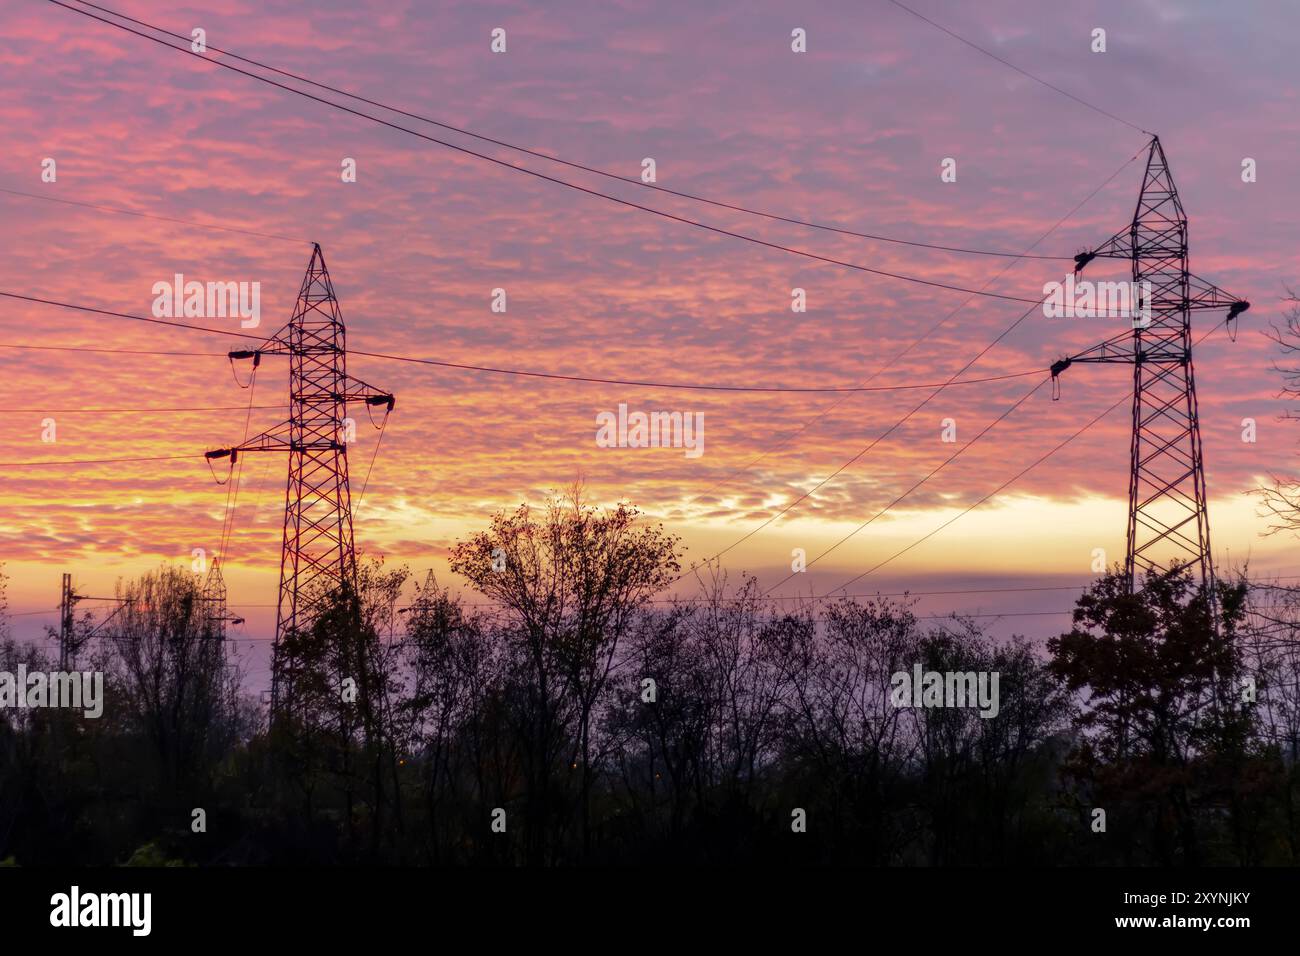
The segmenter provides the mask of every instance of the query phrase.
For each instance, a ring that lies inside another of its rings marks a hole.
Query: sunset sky
[[[864,274],[675,223],[513,171],[294,96],[39,0],[9,0],[0,11],[0,187],[293,238],[260,238],[0,193],[0,290],[148,316],[155,281],[260,281],[263,335],[285,324],[315,240],[322,244],[354,349],[565,375],[727,385],[846,386],[945,382],[1027,307]],[[105,0],[109,7],[183,35],[202,26],[208,43],[461,128],[635,179],[653,156],[659,185],[790,217],[921,242],[1023,253],[1146,144],[1148,137],[1035,82],[883,0],[817,3],[442,3],[341,0],[175,3]],[[1287,283],[1300,288],[1300,111],[1295,53],[1300,7],[1290,2],[916,0],[908,6],[1039,77],[1161,137],[1189,217],[1192,271],[1253,303],[1235,343],[1219,332],[1195,353],[1217,561],[1300,575],[1293,537],[1268,537],[1250,492],[1271,473],[1294,473],[1297,425],[1284,421],[1275,347],[1260,333],[1282,317]],[[766,394],[647,389],[517,377],[353,358],[349,370],[398,398],[355,521],[358,549],[448,581],[447,549],[494,514],[582,478],[593,502],[630,501],[683,538],[689,561],[729,546],[850,459],[930,392]],[[117,579],[216,548],[227,501],[202,459],[66,466],[60,461],[195,454],[240,440],[248,401],[223,357],[233,340],[0,298],[0,358],[7,387],[0,444],[0,541],[15,635],[39,635],[58,602],[60,573],[71,570],[82,593],[110,595]],[[1067,586],[1089,581],[1094,547],[1123,560],[1130,420],[1127,403],[989,502],[850,588],[854,592]],[[1073,367],[1057,403],[1045,387],[935,478],[781,591],[825,592],[940,526],[1132,390],[1126,367]],[[776,585],[799,546],[812,558],[870,518],[955,450],[939,438],[946,417],[965,443],[1039,380],[1024,377],[950,388],[808,500],[726,553],[725,567]],[[927,280],[1036,299],[1069,263],[961,255],[836,235],[720,209],[573,170],[367,107],[393,121],[541,172],[756,238]],[[242,642],[272,635],[286,460],[267,454],[248,459],[224,564]],[[969,379],[1036,370],[1114,334],[1124,320],[1044,318],[1038,310],[962,375]],[[597,448],[595,415],[623,402],[633,410],[705,413],[705,452]],[[1141,182],[1140,157],[1033,249],[1069,257],[1127,227]],[[917,613],[1054,611],[1070,607],[1074,591],[1002,592],[926,596]],[[284,403],[288,376],[282,360],[265,361],[253,403]],[[357,498],[377,436],[360,410],[351,481]],[[1061,629],[1066,615],[998,621],[1000,629],[1041,636]],[[22,349],[16,345],[208,353],[161,355]],[[283,407],[254,410],[253,433],[284,418]],[[1095,264],[1092,278],[1126,278],[1124,263]],[[791,288],[807,289],[808,312],[791,313]],[[943,158],[957,159],[957,182],[940,182]],[[1258,182],[1242,183],[1242,158],[1257,160]],[[357,183],[340,181],[343,158],[356,158]],[[489,310],[496,287],[507,289],[508,313]],[[790,51],[795,27],[807,30],[808,53]],[[1244,417],[1257,419],[1258,442],[1241,441]],[[1096,27],[1107,29],[1107,52],[1089,51]],[[507,52],[490,51],[494,27],[506,30]],[[44,158],[57,160],[57,182],[41,181]],[[44,418],[55,418],[57,442],[42,442]]]

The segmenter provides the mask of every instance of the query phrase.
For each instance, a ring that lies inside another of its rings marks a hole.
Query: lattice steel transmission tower
[[[213,560],[205,578],[201,594],[204,610],[203,618],[205,638],[220,642],[226,639],[226,627],[227,623],[242,624],[244,619],[228,614],[228,592],[221,567],[220,555]]]
[[[1188,267],[1188,222],[1158,137],[1152,137],[1142,187],[1131,225],[1091,251],[1076,256],[1076,275],[1096,257],[1131,260],[1133,286],[1143,298],[1141,316],[1134,317],[1131,328],[1090,349],[1053,364],[1053,379],[1073,363],[1118,363],[1133,365],[1133,384],[1130,482],[1125,573],[1131,594],[1145,572],[1177,562],[1194,570],[1213,602],[1213,569],[1204,467],[1192,357],[1191,311],[1226,307],[1228,328],[1250,304],[1191,274]]]
[[[394,408],[394,396],[347,374],[346,329],[320,246],[316,243],[289,324],[254,349],[229,352],[231,361],[252,359],[255,371],[264,355],[286,355],[290,365],[289,401],[290,417],[283,423],[239,445],[205,453],[209,460],[229,457],[232,468],[241,452],[288,452],[288,463],[276,632],[276,658],[272,678],[272,710],[277,713],[292,697],[297,662],[282,653],[285,636],[309,632],[313,618],[307,601],[333,592],[356,598],[357,580],[347,456],[349,438],[356,426],[346,413],[349,402],[385,408],[385,415]]]

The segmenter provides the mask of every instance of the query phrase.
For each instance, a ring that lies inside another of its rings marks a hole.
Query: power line
[[[715,560],[746,541],[807,499],[871,451],[882,441],[908,421],[948,387],[945,382],[936,387],[934,391],[883,432],[861,449],[851,458],[820,482],[760,524],[703,562],[704,565]],[[972,358],[968,361],[949,379],[949,383],[976,363],[1025,320],[1035,308],[1031,306]],[[1016,403],[1017,406],[1026,399],[1027,394]],[[684,572],[675,580],[679,580],[688,572]]]
[[[985,612],[970,612],[957,610],[940,614],[912,615],[914,620],[986,619],[1073,615],[1074,609],[1054,610]],[[220,642],[229,643],[244,643],[272,645],[274,641],[270,638],[240,637],[223,637]],[[121,644],[125,639],[111,634],[88,636],[85,641],[96,641]],[[829,619],[823,615],[818,615],[814,619],[820,623]],[[37,640],[48,639],[48,635],[41,635],[33,638]],[[247,605],[227,605],[231,607],[247,607]]]
[[[207,412],[220,411],[239,411],[246,410],[247,406],[235,406],[169,407],[109,407],[86,408],[52,407],[0,408],[0,412],[7,413],[95,414],[141,413]],[[288,407],[283,404],[276,405],[257,405],[252,407],[258,409],[277,409]]]
[[[953,38],[1032,80],[1102,115],[1149,136],[1154,134],[1055,85],[1003,58],[907,6],[897,0],[889,0],[892,4]]]
[[[274,641],[270,638],[236,637],[223,637],[213,643],[219,644],[224,643],[244,643],[273,645]],[[125,643],[131,643],[131,639],[109,634],[91,635],[80,639],[85,642],[94,641],[119,645]],[[49,639],[49,635],[40,635],[33,638],[35,640],[42,640]],[[54,635],[56,641],[58,636]]]
[[[214,357],[225,358],[227,353],[218,352],[172,351],[90,347],[82,346],[49,346],[13,343],[0,343],[0,348],[22,350],[59,351],[103,354],[131,354],[155,356],[192,357]]]
[[[1023,610],[993,611],[989,612],[956,610],[946,612],[911,616],[916,620],[933,620],[957,618],[991,618],[1016,617],[1052,616],[1072,614],[1074,609],[1056,610]],[[243,604],[232,604],[228,607],[242,609],[252,608],[269,609],[275,605],[259,604],[255,605]],[[461,603],[460,607],[497,607],[500,605],[476,604],[467,604]],[[819,615],[816,619],[820,621],[828,620],[827,616]],[[409,610],[412,606],[406,605],[397,610]]]
[[[382,443],[389,417],[385,417],[379,428],[374,449],[365,474],[356,505],[353,510],[353,518],[364,500],[370,477]]]
[[[197,326],[165,319],[142,316],[69,303],[16,293],[0,291],[0,296],[24,301],[118,318],[177,328],[188,331],[202,332],[238,338],[246,340],[252,339],[261,340],[254,336],[243,333],[203,326]]]
[[[862,592],[838,594],[834,591],[821,594],[793,595],[756,595],[745,597],[744,601],[767,602],[818,602],[851,599],[871,599],[885,597],[919,597],[1016,593],[1038,593],[1087,590],[1091,584],[1029,586]],[[676,605],[692,602],[691,596],[675,596],[667,598],[654,598],[644,602],[651,604]],[[273,609],[277,604],[261,603],[230,603],[228,607],[240,609]],[[474,602],[458,601],[459,606],[472,608],[504,606],[497,602]],[[1250,582],[1251,589],[1274,590],[1278,588],[1261,582]],[[78,598],[81,603],[100,601],[116,602],[115,598]],[[24,614],[57,613],[58,609],[47,611],[20,612]],[[398,605],[397,610],[408,610],[417,605]],[[1284,579],[1295,579],[1295,575]],[[1262,605],[1251,605],[1256,609]]]
[[[861,232],[758,210],[744,205],[729,203],[643,181],[639,178],[623,176],[585,164],[566,159],[485,135],[417,113],[398,108],[266,63],[208,44],[208,50],[339,95],[478,140],[581,171],[685,199],[780,222],[848,236],[946,252],[1020,259],[1027,258],[1043,260],[1070,261],[1070,256],[1030,255],[920,242],[882,235]],[[179,34],[86,0],[75,0],[80,4],[190,44],[191,37]]]
[[[807,601],[815,602],[846,599],[888,597],[919,597],[1072,591],[1082,591],[1091,585],[1085,584],[1075,585],[971,588],[954,589],[870,592],[836,595],[831,593],[802,595],[755,595],[744,599],[748,601],[766,602]],[[652,598],[644,603],[674,605],[691,602],[692,598],[684,595],[665,598]],[[278,607],[274,604],[256,603],[229,604],[231,608],[248,609],[268,609]],[[502,607],[499,602],[474,602],[458,601],[460,607]],[[400,605],[398,610],[408,610],[415,605]]]
[[[1002,422],[1048,382],[1050,377],[1044,379],[1027,392],[1015,403],[1003,411],[971,440],[959,448],[949,457],[878,512],[808,562],[806,567],[810,567],[831,553],[909,496],[978,442],[997,425]],[[790,580],[796,573],[792,573],[768,590],[769,593]]]
[[[710,493],[745,471],[779,448],[788,444],[817,422],[827,416],[852,396],[846,394],[806,422],[797,430],[764,451],[702,492],[693,497],[692,502]],[[1041,235],[1030,247],[1031,250],[1046,239],[1124,171],[1142,153],[1139,149]],[[945,325],[971,302],[973,298],[968,298],[874,372],[862,384],[867,384],[893,366],[937,330]],[[982,288],[986,288],[1012,268],[1017,262],[1009,263],[996,275],[987,280]]]
[[[242,484],[243,458],[235,465],[232,461],[233,480],[228,478],[226,509],[219,541],[218,554],[219,558],[224,560],[227,556],[227,550],[230,538],[233,534],[235,516]],[[246,416],[244,436],[240,444],[247,442],[250,429],[257,377],[257,370],[255,366],[248,383],[249,396],[248,409]]]
[[[834,590],[838,591],[868,576],[907,552],[918,546],[970,512],[995,496],[1072,442],[1128,400],[1127,396],[1121,398],[1105,409],[1086,424],[985,496],[923,536],[866,571],[850,579]],[[1217,324],[1208,329],[1193,345],[1197,346],[1218,328]]]
[[[1121,398],[1104,410],[1081,428],[989,493],[967,508],[923,536],[866,571],[848,580],[841,588],[846,587],[867,576],[923,543],[980,505],[991,499],[1035,467],[1063,448],[1125,402],[1127,398]]]
[[[908,421],[946,388],[948,384],[943,384],[845,463],[811,489],[781,510],[711,557],[705,563],[715,560],[745,541],[787,513],[820,489],[874,448],[881,441]],[[948,383],[955,382],[958,376],[969,369],[1025,320],[1039,303],[1035,303],[949,378]],[[1125,169],[1142,150],[1139,150],[1069,212],[1054,224],[1044,235],[1048,235],[1057,228]],[[1027,395],[1005,412],[1004,416],[1026,399]]]
[[[104,464],[170,461],[188,459],[202,459],[203,455],[186,454],[184,455],[158,456],[119,458],[71,460],[59,460],[55,459],[15,462],[0,462],[0,469],[23,467],[84,465],[91,464]]]
[[[176,47],[166,41],[69,5],[61,0],[47,0],[56,5],[179,52],[283,90],[470,156],[475,157],[507,169],[570,188],[589,195],[699,229],[801,257],[866,273],[935,288],[1009,301],[1037,304],[1042,300],[977,290],[909,275],[882,270],[789,246],[715,226],[596,190],[503,160],[432,136],[242,69],[225,62],[205,57],[190,50]]]
[[[841,595],[833,599],[848,598],[944,596],[976,594],[1049,592],[1071,590],[1083,590],[1091,585],[1084,584],[1079,585],[1003,587],[934,590],[928,591],[869,592]],[[833,598],[832,592],[827,594],[802,596],[798,595],[788,596],[765,594],[754,599],[763,601],[810,600],[829,600]]]
[[[696,386],[674,385],[659,383],[633,382],[626,382],[614,380],[588,379],[572,376],[561,376],[551,375],[547,373],[534,373],[520,372],[516,370],[509,370],[495,369],[471,366],[462,366],[451,363],[443,363],[430,360],[415,360],[404,357],[383,355],[379,353],[358,353],[356,354],[370,355],[371,357],[403,361],[422,361],[423,364],[442,365],[455,368],[469,368],[475,370],[498,372],[503,372],[509,374],[528,374],[551,378],[564,378],[579,381],[598,381],[607,384],[638,385],[657,387],[676,388],[715,388],[723,390],[736,391],[845,391],[849,392],[862,390],[863,391],[887,390],[889,387],[865,388],[849,388],[827,389],[784,389],[762,388],[748,388],[729,386]],[[960,289],[957,287],[944,285],[939,283],[932,283],[925,280],[917,279],[913,277],[903,276],[891,273],[885,273],[874,270],[866,269],[866,271],[875,272],[879,274],[902,279],[909,281],[915,281],[930,285],[934,285],[943,288],[951,289],[957,291],[963,291],[973,295],[977,295],[986,294],[992,297],[1011,299],[1014,297],[986,293],[976,290]],[[948,382],[938,386],[926,385],[900,386],[895,386],[895,388],[926,388],[937,387],[940,391],[950,384],[963,384],[950,379]],[[163,324],[174,325],[181,328],[187,328],[205,331],[215,331],[224,334],[233,334],[238,335],[238,333],[232,333],[222,330],[200,329],[196,329],[196,327],[188,326],[178,323],[169,323],[161,322],[158,324]],[[767,245],[774,245],[767,243],[762,243],[762,240],[758,240],[738,234],[726,232],[725,230],[713,230],[740,238],[758,242]],[[1017,377],[1020,375],[1036,374],[1038,370],[1024,373],[1017,373],[1017,375],[1001,376],[994,379],[985,379],[985,381],[1000,380],[998,379]],[[714,227],[692,222],[688,220],[681,220],[708,229],[714,229]],[[385,121],[359,113],[356,115],[362,115],[375,121],[383,123]],[[799,254],[805,254],[797,250],[791,250],[786,247],[774,246],[776,248],[781,248]],[[646,208],[647,211],[660,215],[668,215],[656,210]],[[338,107],[338,108],[347,109],[346,107],[341,107],[337,104],[328,103],[328,101],[320,100],[321,102]],[[265,82],[270,82],[261,77],[254,76],[253,74],[245,74],[257,79],[261,79]],[[502,162],[491,157],[481,157],[497,163]],[[296,92],[302,95],[306,95],[311,96],[308,94],[303,94],[299,91],[293,90],[287,87],[282,87],[292,92]],[[565,185],[573,186],[573,184],[563,183],[563,181],[555,180]],[[1019,299],[1019,301],[1032,301],[1027,299]],[[66,7],[66,4],[58,3],[58,5]],[[824,260],[827,261],[838,262],[838,260]],[[442,145],[450,146],[451,144],[442,143]],[[459,147],[451,146],[454,149],[459,149]],[[844,264],[852,266],[852,264],[838,263],[839,264]],[[192,457],[190,456],[175,456],[178,457]],[[144,37],[148,39],[155,39],[151,37]],[[504,164],[512,168],[519,168]],[[95,16],[94,19],[102,19]],[[432,140],[435,142],[442,142],[437,140]],[[680,218],[670,216],[668,218]],[[1035,300],[1034,305],[1039,304]],[[309,97],[315,99],[320,99],[315,97]],[[432,139],[429,137],[422,137],[428,139]],[[150,321],[147,318],[143,321]],[[52,0],[52,2],[57,2],[57,0]],[[347,110],[350,112],[357,112],[355,111]],[[414,133],[418,136],[422,134]],[[532,172],[525,170],[520,170],[527,172]],[[67,7],[69,10],[74,8]],[[109,25],[118,26],[110,23]],[[128,31],[132,33],[137,31]],[[165,43],[162,45],[171,45]],[[173,46],[172,49],[178,49]],[[189,52],[183,50],[180,52]],[[245,71],[236,71],[240,73]],[[281,84],[272,84],[279,86]],[[394,124],[385,124],[389,126]],[[546,179],[551,177],[542,177]],[[574,188],[583,188],[574,186]],[[823,257],[814,257],[818,259]],[[140,317],[131,317],[135,319]],[[82,11],[74,11],[75,12],[84,12]],[[226,66],[219,63],[218,65]],[[977,355],[976,360],[980,357]],[[101,21],[106,23],[109,21]],[[406,132],[414,132],[408,130]],[[614,201],[622,201],[615,199]],[[969,364],[965,367],[969,368]],[[614,198],[612,197],[604,197],[607,198]],[[1012,328],[1016,327],[1013,324]],[[993,347],[990,344],[989,348]],[[903,5],[897,4],[901,7]],[[903,9],[907,9],[905,6]],[[400,129],[401,127],[396,127]]]
[[[913,615],[914,620],[931,620],[970,619],[1004,618],[1071,615],[1074,613],[1074,609],[1063,609],[1061,610],[986,612],[968,612],[957,610],[943,614]],[[819,617],[818,620],[825,621],[826,617]]]
[[[350,349],[350,354],[392,361],[404,362],[475,371],[578,382],[652,388],[739,392],[808,393],[898,391],[938,387],[935,383],[876,386],[834,386],[812,387],[760,386],[740,386],[682,383],[669,383],[640,380],[611,379],[469,365]],[[1019,378],[1042,373],[1042,368],[950,383],[946,384],[978,384]]]
[[[679,390],[773,393],[818,393],[904,391],[939,387],[939,383],[902,384],[874,386],[763,386],[707,384],[607,378],[574,375],[449,362],[434,359],[349,349],[349,354],[381,360],[515,376],[585,383]],[[1,296],[72,310],[83,311],[120,319],[163,324],[191,331],[247,338],[246,334],[208,327],[191,325],[4,291],[0,291]],[[944,382],[942,386],[992,383],[1041,374],[1047,370],[1040,368],[993,376]],[[220,353],[192,353],[218,356],[223,357]]]
[[[305,243],[309,244],[309,240],[294,238],[270,233],[266,233],[215,224],[139,212],[100,204],[48,196],[0,187],[0,192],[21,197],[82,207],[119,214],[216,230],[231,232],[254,237],[272,239],[295,243]]]

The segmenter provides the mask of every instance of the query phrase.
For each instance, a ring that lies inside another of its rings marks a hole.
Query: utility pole
[[[62,576],[59,627],[59,670],[63,672],[70,671],[78,649],[75,645],[75,604],[78,599],[72,590],[72,574],[64,572]]]
[[[75,668],[77,655],[90,640],[98,638],[100,630],[113,621],[127,604],[123,599],[96,597],[76,593],[73,587],[71,573],[63,573],[58,637],[59,649],[59,671],[68,672]],[[75,614],[76,604],[83,600],[116,602],[118,606],[102,620],[92,627],[87,620],[84,624],[81,635],[77,633]],[[51,628],[47,633],[54,634]]]
[[[206,452],[208,460],[229,458],[232,469],[240,452],[287,452],[288,463],[271,701],[273,716],[293,704],[296,662],[282,651],[286,636],[307,633],[313,622],[308,600],[335,591],[354,601],[358,590],[347,460],[348,436],[356,429],[346,410],[349,402],[392,411],[395,397],[349,375],[346,369],[346,330],[320,245],[316,243],[289,323],[254,349],[229,352],[230,360],[253,360],[254,374],[264,355],[286,355],[290,361],[289,419],[238,446]]]
[[[205,611],[204,618],[205,636],[218,642],[225,641],[226,623],[242,624],[244,619],[228,615],[227,600],[228,594],[220,564],[220,555],[213,560],[204,581],[201,597]]]
[[[1076,256],[1076,274],[1097,257],[1131,260],[1133,289],[1150,291],[1143,306],[1150,314],[1133,320],[1133,328],[1079,354],[1057,361],[1052,367],[1053,382],[1069,365],[1083,363],[1119,363],[1133,366],[1133,388],[1128,521],[1125,569],[1129,593],[1140,587],[1143,573],[1176,562],[1195,570],[1214,610],[1214,580],[1203,456],[1193,369],[1191,311],[1226,308],[1228,328],[1250,304],[1191,274],[1188,267],[1188,222],[1158,137],[1152,137],[1142,187],[1131,225],[1091,251]]]

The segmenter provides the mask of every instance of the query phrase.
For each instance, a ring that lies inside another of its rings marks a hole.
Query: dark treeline
[[[970,620],[918,621],[909,601],[763,602],[757,581],[704,572],[693,600],[661,599],[681,571],[679,542],[629,508],[592,509],[575,495],[503,515],[452,551],[452,568],[478,596],[463,600],[428,577],[402,609],[410,572],[371,561],[360,569],[358,594],[319,595],[312,630],[288,638],[276,654],[286,706],[275,720],[242,687],[241,672],[215,633],[197,576],[169,566],[119,586],[124,608],[84,647],[77,667],[105,672],[103,717],[52,709],[0,709],[0,860],[18,864],[333,864],[832,863],[901,865],[1028,864],[1295,864],[1300,853],[1297,608],[1288,591],[1251,589],[1242,579],[1218,585],[1215,610],[1180,568],[1149,580],[1136,598],[1111,574],[1079,599],[1072,630],[1043,644],[993,640]],[[995,706],[916,706],[898,683],[919,671],[996,676]],[[1,634],[0,671],[53,671],[57,663]]]

